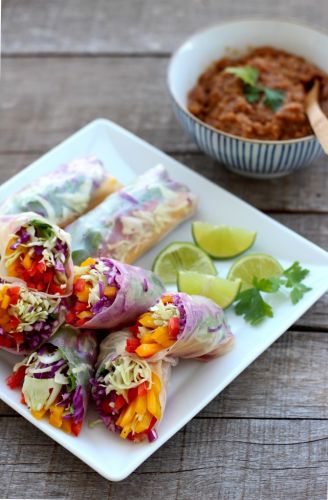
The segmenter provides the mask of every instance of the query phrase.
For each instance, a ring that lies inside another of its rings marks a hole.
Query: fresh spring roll
[[[120,188],[120,184],[111,176],[107,173],[101,161],[92,155],[88,157],[74,160],[67,164],[61,165],[51,172],[41,177],[25,188],[11,196],[0,206],[0,215],[16,214],[33,211],[55,224],[64,227],[101,202],[104,198]]]
[[[42,343],[49,340],[63,322],[65,317],[66,308],[61,297],[50,297],[28,289],[20,283],[10,283],[0,282],[0,348],[16,354],[27,354],[38,348]]]
[[[171,364],[165,361],[159,361],[155,363],[151,363],[132,354],[125,352],[125,344],[132,334],[128,332],[116,332],[107,336],[101,344],[98,366],[95,378],[92,382],[92,395],[101,418],[108,430],[119,433],[122,438],[137,442],[147,439],[151,442],[157,438],[157,429],[164,412]]]
[[[132,183],[106,199],[94,209],[66,228],[72,236],[73,260],[77,265],[89,256],[96,257],[109,256],[122,262],[132,263],[184,220],[192,214],[196,206],[196,200],[187,187],[170,179],[167,171],[162,165],[158,165],[138,178]]]
[[[89,257],[80,267],[75,266],[73,292],[70,298],[70,310],[66,317],[66,322],[75,326],[94,329],[112,328],[130,324],[135,321],[138,315],[145,311],[154,304],[164,291],[164,286],[158,277],[153,273],[135,266],[121,263],[113,259],[103,258],[94,259]]]
[[[97,354],[97,344],[94,334],[86,330],[82,332],[65,325],[50,340],[19,363],[14,366],[13,374],[7,378],[7,385],[13,389],[22,386],[22,402],[26,404],[32,415],[37,419],[47,416],[50,424],[78,437],[86,413],[90,387],[90,380],[92,376]]]
[[[10,281],[19,280],[25,283],[28,288],[51,295],[58,295],[65,296],[71,294],[73,279],[73,263],[71,258],[70,241],[70,235],[57,226],[49,222],[42,217],[32,212],[16,215],[0,216],[0,252],[1,256],[0,269],[0,276]]]
[[[234,337],[224,318],[223,310],[212,301],[204,297],[196,296],[190,296],[184,293],[165,293],[156,304],[138,318],[134,326],[130,327],[130,331],[134,334],[134,338],[127,340],[125,348],[126,352],[134,353],[142,358],[154,361],[170,357],[193,358],[205,360],[217,357],[224,354],[232,348]]]

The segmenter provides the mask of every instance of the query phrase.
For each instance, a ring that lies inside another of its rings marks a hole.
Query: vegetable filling
[[[50,298],[42,296],[23,287],[6,284],[0,285],[0,347],[15,349],[18,351],[31,350],[35,349],[52,335],[61,322],[61,314],[62,306],[60,298]]]
[[[12,389],[22,386],[22,402],[27,405],[31,413],[36,419],[40,419],[46,415],[50,424],[76,436],[80,434],[84,413],[84,407],[82,387],[77,384],[77,380],[74,368],[71,370],[66,360],[61,353],[60,349],[50,344],[44,344],[39,350],[33,353],[22,362],[15,365],[13,374],[7,378],[7,385]]]
[[[33,220],[22,226],[11,237],[5,251],[5,266],[9,276],[18,278],[26,282],[28,287],[45,293],[62,295],[66,294],[68,282],[65,270],[65,266],[67,262],[69,251],[67,243],[58,235],[50,224],[39,220]]]
[[[165,349],[169,348],[174,345],[181,330],[185,322],[185,314],[183,306],[179,303],[179,298],[168,294],[161,297],[158,302],[145,313],[140,316],[134,326],[130,327],[130,331],[135,337],[131,339],[127,339],[125,347],[126,352],[137,354],[140,358],[148,358]]]
[[[147,362],[128,356],[122,355],[109,360],[104,365],[98,377],[93,383],[92,393],[99,413],[107,427],[111,430],[119,432],[122,438],[137,441],[147,438],[151,441],[155,440],[157,436],[154,426],[161,419],[162,411],[160,400],[162,385],[158,375],[151,368]]]
[[[94,315],[98,314],[104,309],[112,305],[116,297],[119,286],[117,279],[117,275],[118,271],[110,259],[97,259],[88,258],[80,266],[75,268],[73,294],[71,298],[72,304],[69,312],[66,317],[67,323],[80,327],[93,318]]]

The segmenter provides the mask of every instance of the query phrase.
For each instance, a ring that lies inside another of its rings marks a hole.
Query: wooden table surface
[[[235,176],[201,153],[181,130],[174,117],[166,89],[165,76],[170,53],[191,33],[208,24],[233,17],[263,14],[294,17],[325,28],[328,23],[327,0],[247,0],[71,0],[3,0],[3,47],[0,110],[0,181],[4,181],[92,119],[102,116],[113,120],[326,249],[328,245],[328,161],[324,160],[295,175],[271,181],[259,182]],[[4,404],[0,402],[0,498],[109,499],[249,499],[325,499],[327,495],[328,459],[328,379],[327,362],[328,334],[328,296],[322,299],[283,336],[195,418],[127,479],[120,483],[112,483],[104,479],[27,422]],[[114,460],[109,449],[108,460]]]

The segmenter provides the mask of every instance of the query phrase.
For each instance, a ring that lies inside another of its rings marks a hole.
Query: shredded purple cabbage
[[[215,327],[208,327],[208,332],[212,333],[216,332],[222,328],[222,324],[220,324]]]
[[[22,226],[15,234],[19,237],[18,238],[10,247],[10,249],[14,250],[18,249],[17,248],[20,244],[28,242],[30,240],[30,236],[25,227]]]
[[[181,297],[179,293],[173,293],[172,295],[173,299],[173,303],[177,308],[179,312],[180,318],[180,332],[178,336],[179,338],[179,336],[184,329],[184,328],[186,324],[186,314],[183,302]]]
[[[62,262],[58,260],[57,260],[54,267],[56,268],[54,269],[60,272],[65,272],[65,268]]]
[[[145,278],[144,277],[143,284],[143,288],[144,292],[147,292],[149,288],[149,284],[147,279]]]
[[[127,192],[123,190],[119,192],[120,197],[127,201],[128,201],[134,204],[138,204],[139,203],[137,199]]]

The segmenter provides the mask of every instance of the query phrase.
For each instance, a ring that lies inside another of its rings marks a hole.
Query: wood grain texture
[[[47,3],[46,8],[43,0],[6,0],[3,7],[3,49],[5,54],[54,53],[72,54],[81,53],[94,54],[167,53],[173,50],[194,32],[211,24],[221,22],[228,19],[263,15],[268,16],[290,17],[325,28],[328,23],[328,14],[324,0],[316,0],[314,5],[306,0],[277,0],[273,2],[258,0],[242,1],[218,0],[168,0],[164,2],[151,0],[135,0],[131,1],[113,0],[55,0]]]
[[[250,203],[328,250],[328,180],[326,159],[307,169],[286,178],[262,182],[242,178],[228,172],[217,163],[202,154],[181,129],[174,116],[166,87],[165,79],[169,53],[197,29],[228,18],[263,14],[267,16],[294,17],[327,28],[328,16],[325,0],[289,0],[251,0],[247,1],[211,0],[91,0],[3,0],[2,34],[3,52],[0,106],[0,183],[8,178],[91,120],[101,116],[115,121]],[[328,299],[326,295],[194,419],[127,479],[120,483],[109,483],[27,422],[4,404],[0,402],[0,498],[29,498],[118,500],[122,499],[231,500],[321,500],[327,497],[328,457],[327,433],[328,415],[328,382],[326,357],[328,337]],[[109,451],[108,460],[115,460]]]
[[[1,493],[4,498],[50,498],[75,500],[93,498],[114,500],[163,498],[184,500],[209,498],[229,500],[254,499],[266,499],[321,500],[325,498],[328,467],[327,420],[307,420],[295,421],[252,419],[195,419],[160,449],[131,476],[120,483],[108,483],[68,452],[56,444],[22,418],[0,418],[1,429],[0,468]],[[109,451],[108,460],[114,460]]]
[[[264,353],[199,414],[199,418],[249,418],[328,419],[328,374],[326,369],[328,344],[328,333],[288,331]],[[6,405],[0,402],[0,416],[17,414]]]

